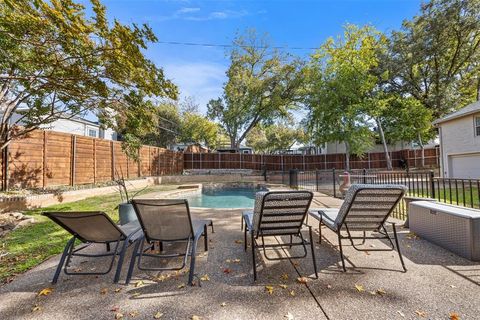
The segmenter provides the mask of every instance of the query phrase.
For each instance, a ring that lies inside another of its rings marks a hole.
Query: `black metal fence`
[[[480,209],[480,179],[441,178],[435,176],[435,171],[421,171],[417,172],[397,171],[375,171],[364,169],[352,170],[349,172],[351,184],[361,183],[374,184],[398,184],[406,186],[408,189],[407,197],[430,198],[442,202],[461,206]],[[283,172],[273,173],[269,175],[269,181],[272,182],[282,183],[296,189],[305,189],[325,193],[341,199],[342,195],[339,189],[345,177],[344,172],[333,169],[332,170],[310,171],[291,170],[288,172]],[[394,212],[393,217],[401,219],[406,219],[407,213],[405,201],[401,201]]]

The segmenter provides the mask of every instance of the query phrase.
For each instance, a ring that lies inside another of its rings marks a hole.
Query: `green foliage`
[[[232,148],[237,148],[251,130],[259,124],[267,124],[281,118],[287,117],[290,110],[301,102],[301,94],[304,83],[303,63],[299,60],[273,50],[265,37],[258,37],[254,30],[248,30],[245,35],[238,36],[234,41],[234,47],[230,54],[230,66],[227,72],[228,80],[224,87],[224,93],[222,98],[214,99],[208,103],[208,116],[212,119],[217,119],[229,137]]]
[[[181,132],[180,141],[186,143],[193,142],[202,144],[210,148],[216,147],[218,143],[219,128],[217,124],[211,121],[204,116],[196,113],[187,112],[183,114],[182,125]]]
[[[433,112],[434,117],[440,117],[463,106],[479,97],[480,83],[480,0],[432,0],[422,5],[420,14],[411,20],[404,21],[402,29],[392,33],[389,54],[382,59],[383,69],[388,71],[389,75],[388,88],[406,97],[412,96]]]
[[[289,150],[293,144],[301,139],[303,132],[299,129],[295,128],[290,124],[281,123],[279,124],[275,124],[264,126],[258,126],[251,130],[247,136],[246,140],[248,146],[252,147],[256,153],[274,153]]]
[[[152,145],[166,148],[177,141],[178,137],[181,133],[182,123],[182,117],[177,104],[172,102],[165,102],[167,103],[162,103],[156,106],[153,117],[156,121],[156,124],[149,133],[146,134],[142,139],[144,144]]]
[[[0,108],[3,114],[0,124],[0,147],[4,147],[12,139],[22,136],[43,124],[50,123],[59,118],[66,118],[89,111],[99,115],[105,122],[106,126],[113,127],[116,117],[125,118],[139,114],[144,117],[142,106],[147,106],[136,97],[167,97],[175,99],[177,95],[177,87],[165,78],[162,70],[144,56],[143,52],[149,43],[157,40],[151,29],[146,25],[124,25],[116,20],[110,23],[107,19],[105,7],[97,0],[90,1],[92,15],[87,17],[85,7],[70,0],[45,1],[41,0],[18,0],[0,3]],[[15,122],[12,117],[14,113],[20,113],[22,118]],[[126,139],[134,141],[134,137]],[[147,107],[146,114],[150,112]],[[137,135],[133,132],[132,137]]]

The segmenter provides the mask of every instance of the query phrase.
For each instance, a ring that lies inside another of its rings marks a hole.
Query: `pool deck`
[[[408,229],[400,229],[401,245],[408,271],[403,274],[396,252],[358,252],[345,245],[348,272],[340,271],[336,237],[332,232],[324,230],[322,244],[316,243],[316,263],[319,269],[319,279],[312,279],[313,269],[311,257],[296,260],[268,261],[261,254],[257,255],[258,281],[253,283],[250,249],[244,253],[240,223],[240,210],[193,209],[193,216],[213,219],[216,233],[210,234],[210,250],[206,254],[200,244],[196,272],[201,277],[207,274],[209,279],[194,287],[184,287],[188,277],[183,273],[163,273],[170,276],[164,279],[155,273],[135,272],[134,279],[130,285],[112,283],[113,273],[103,276],[67,276],[62,274],[57,285],[53,286],[49,283],[59,259],[59,255],[50,259],[0,288],[0,319],[155,319],[155,315],[161,319],[449,319],[453,312],[461,319],[478,319],[480,311],[480,264],[468,261],[410,234]],[[322,194],[316,194],[313,207],[337,207],[342,202]],[[79,260],[72,266],[87,270],[102,268],[102,263],[86,262]],[[377,240],[366,244],[373,248],[385,247],[384,243]],[[49,295],[37,295],[43,288],[54,288]],[[301,275],[308,278],[304,284],[296,281]],[[104,250],[103,246],[91,250]],[[319,236],[315,230],[315,242]],[[121,280],[125,277],[126,265]]]

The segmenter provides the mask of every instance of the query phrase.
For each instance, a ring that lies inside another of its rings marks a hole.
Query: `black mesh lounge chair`
[[[66,245],[51,283],[55,284],[64,265],[64,272],[69,275],[101,275],[109,273],[113,266],[116,256],[119,255],[116,272],[114,278],[114,282],[117,283],[119,279],[126,250],[129,245],[137,241],[141,238],[142,234],[139,223],[135,221],[121,226],[117,225],[103,212],[44,212],[43,214],[55,222],[74,236],[66,243]],[[75,256],[96,258],[110,256],[112,257],[111,261],[107,270],[99,272],[70,272],[68,268],[72,259]],[[80,251],[95,243],[106,244],[107,252],[98,254],[90,253],[83,253]],[[85,244],[75,249],[75,242],[77,239]],[[113,252],[110,249],[110,244],[114,244]]]
[[[308,214],[319,221],[319,240],[321,243],[321,225],[324,225],[337,234],[340,254],[343,270],[346,271],[342,245],[342,239],[349,239],[353,248],[359,251],[393,251],[396,247],[404,272],[406,269],[400,250],[395,223],[392,223],[394,244],[391,237],[385,229],[385,225],[386,221],[398,203],[402,198],[406,191],[406,187],[398,185],[379,185],[355,184],[350,187],[346,194],[345,199],[340,209],[329,208],[327,209],[312,209]],[[361,244],[364,244],[366,239],[387,239],[391,248],[379,249],[370,248],[366,249],[358,248],[353,242],[360,239],[362,240]],[[358,231],[363,232],[363,236],[352,236],[353,231]],[[371,236],[366,237],[366,232],[373,232]]]
[[[171,253],[145,253],[144,246],[145,241],[141,241],[135,245],[130,264],[127,276],[126,283],[130,282],[136,258],[138,257],[137,267],[141,270],[157,271],[172,270],[180,270],[184,268],[186,264],[188,256],[190,256],[190,267],[188,284],[192,285],[195,266],[196,249],[199,238],[204,235],[204,249],[208,252],[207,226],[211,225],[213,231],[213,224],[211,220],[192,220],[187,200],[181,199],[139,199],[133,201],[133,205],[144,234],[143,238],[150,246],[159,241],[161,252],[165,243],[186,243],[183,251]],[[166,267],[146,267],[142,265],[142,257],[148,257],[164,259],[183,257],[183,261],[180,266]]]
[[[312,228],[304,223],[313,195],[310,191],[279,191],[275,192],[257,192],[256,199],[253,211],[245,211],[242,215],[242,229],[245,221],[244,240],[245,252],[247,249],[247,232],[249,232],[251,237],[252,256],[254,281],[257,279],[255,252],[256,248],[262,248],[266,259],[271,260],[277,260],[293,258],[303,258],[307,256],[307,245],[310,244],[315,274],[318,279],[318,275],[315,260],[315,256],[312,238]],[[290,248],[293,246],[303,246],[303,254],[297,256],[281,257],[283,256],[271,257],[267,255],[267,248]],[[289,236],[289,242],[273,244],[265,244],[264,237]],[[301,232],[303,226],[308,226],[310,241],[305,240]],[[261,240],[261,245],[256,241]],[[300,241],[293,241],[297,239]]]

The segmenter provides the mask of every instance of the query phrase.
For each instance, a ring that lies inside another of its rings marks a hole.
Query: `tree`
[[[252,129],[259,124],[268,124],[277,119],[286,117],[290,111],[301,103],[302,93],[304,82],[303,63],[299,60],[273,50],[265,37],[258,37],[255,31],[249,30],[245,35],[237,37],[234,41],[234,47],[230,54],[230,66],[227,72],[228,80],[224,85],[224,92],[223,97],[212,100],[208,103],[208,116],[219,121],[230,139],[231,148],[238,149],[241,143]]]
[[[194,142],[203,144],[210,148],[216,147],[218,143],[219,128],[217,124],[204,117],[204,116],[196,113],[192,113],[188,112],[183,114],[180,141],[186,143]]]
[[[181,114],[176,103],[172,102],[163,102],[158,105],[152,115],[152,120],[155,120],[155,125],[152,130],[145,135],[142,139],[143,143],[165,148],[175,143],[180,135],[182,128],[182,123]]]
[[[378,85],[379,79],[372,71],[378,64],[378,50],[384,45],[385,37],[370,26],[360,28],[354,25],[345,25],[343,37],[335,39],[329,38],[312,57],[309,70],[309,94],[306,102],[309,107],[309,127],[312,138],[316,145],[328,142],[343,142],[346,147],[346,170],[350,170],[349,158],[351,154],[362,155],[373,145],[373,133],[370,129],[369,116],[368,112],[371,108],[373,94]]]
[[[247,141],[247,145],[253,148],[258,153],[273,153],[281,151],[289,150],[295,142],[299,140],[303,133],[300,129],[293,127],[292,124],[284,123],[279,123],[266,126],[258,126],[251,130],[246,139]]]
[[[425,107],[433,111],[433,117],[440,117],[480,97],[480,22],[480,0],[432,0],[421,7],[421,13],[410,21],[404,21],[402,29],[392,33],[390,51],[384,62],[384,69],[389,71],[389,84],[392,90],[406,97],[412,96],[416,99]]]
[[[85,7],[70,0],[7,0],[0,3],[0,147],[4,148],[11,140],[25,135],[42,125],[50,123],[60,118],[67,118],[90,111],[99,116],[107,126],[115,126],[114,120],[135,116],[128,121],[141,121],[143,125],[154,125],[146,120],[151,111],[151,104],[144,100],[149,97],[165,97],[177,99],[177,87],[165,78],[162,70],[144,56],[143,52],[149,43],[157,40],[151,29],[146,25],[124,25],[115,20],[111,23],[107,21],[105,7],[97,0],[91,0],[92,16],[86,17]]]

